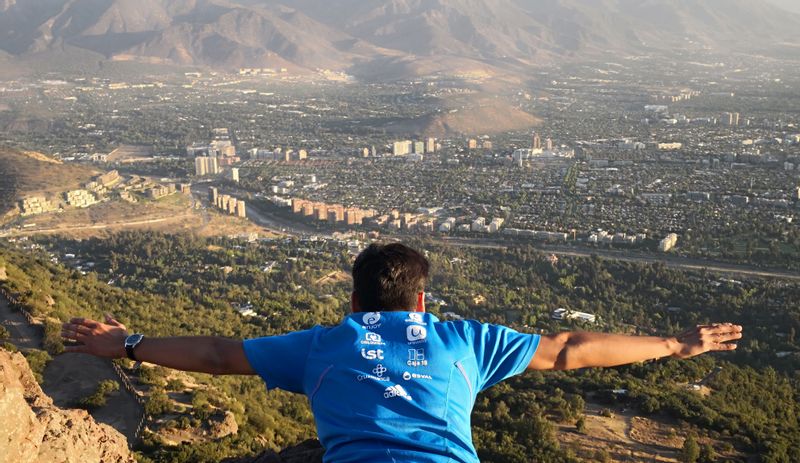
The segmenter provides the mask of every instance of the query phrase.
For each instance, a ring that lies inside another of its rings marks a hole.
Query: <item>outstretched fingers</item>
[[[714,341],[720,343],[736,340],[742,338],[742,331],[733,331],[729,332],[715,333],[714,336]]]
[[[68,323],[64,323],[62,326],[61,337],[70,340],[77,341],[81,341],[88,336],[92,334],[92,329],[84,324]]]
[[[717,343],[713,346],[713,350],[720,351],[729,351],[734,350],[737,348],[737,344],[733,343]]]
[[[709,340],[711,344],[711,350],[720,351],[729,351],[737,349],[737,344],[731,342],[742,338],[742,326],[729,323],[722,324],[718,323],[712,325],[708,325],[701,328],[701,332],[705,338]]]
[[[69,323],[63,323],[62,326],[62,331],[66,331],[88,335],[92,333],[92,329],[84,325]]]
[[[90,319],[78,317],[79,318],[72,318],[69,323],[71,324],[84,326],[90,329],[93,329],[99,326],[99,324],[97,321]]]
[[[104,314],[105,320],[105,322],[110,325],[124,329],[126,329],[125,325],[120,322],[114,318],[111,314],[107,313]]]

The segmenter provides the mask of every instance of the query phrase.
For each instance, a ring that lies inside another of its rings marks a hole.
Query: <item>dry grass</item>
[[[16,202],[27,196],[40,195],[46,195],[51,196],[67,190],[78,188],[82,184],[87,182],[100,172],[86,166],[60,163],[40,153],[34,152],[23,152],[4,148],[0,148],[0,214],[4,213],[13,207]]]
[[[347,273],[341,270],[336,270],[331,272],[316,280],[315,283],[317,285],[322,285],[347,281],[351,280],[351,276]]]
[[[83,209],[68,208],[63,211],[31,216],[24,219],[24,223],[36,225],[32,227],[14,230],[10,234],[17,236],[44,234],[56,234],[75,238],[104,237],[124,229],[140,229],[153,230],[169,233],[190,233],[202,236],[225,236],[255,233],[260,237],[273,237],[278,235],[245,219],[210,211],[199,210],[192,207],[192,198],[179,194],[174,194],[156,201],[145,201],[134,204],[118,201],[105,202]]]
[[[562,445],[573,450],[577,455],[590,461],[600,452],[607,452],[614,462],[642,462],[677,463],[687,434],[692,428],[673,420],[661,417],[639,417],[635,412],[620,408],[612,409],[612,417],[601,416],[600,412],[605,406],[588,402],[585,409],[585,430],[581,433],[577,432],[573,423],[557,425],[558,438]],[[715,447],[721,460],[725,458],[732,458],[738,461],[747,456],[735,452],[728,454],[719,451],[722,441],[702,437],[697,440],[702,445],[708,443]]]
[[[138,160],[146,160],[151,159],[154,153],[152,148],[147,146],[122,145],[108,154],[108,162],[134,162]]]
[[[422,134],[426,136],[435,136],[439,137],[456,134],[468,136],[473,136],[520,130],[527,130],[541,124],[541,119],[520,109],[513,104],[497,99],[476,96],[472,98],[456,100],[465,103],[461,106],[451,102],[451,109],[438,114],[424,116],[420,118],[395,122],[386,126],[385,129],[390,132],[404,133],[413,132]]]
[[[580,456],[591,459],[596,452],[608,452],[614,462],[637,462],[646,461],[650,462],[675,463],[684,439],[676,435],[668,424],[637,416],[630,411],[614,410],[613,416],[609,417],[600,416],[599,412],[603,407],[595,404],[587,403],[585,417],[585,429],[583,433],[578,433],[573,425],[559,425],[559,439],[565,447],[571,448]]]

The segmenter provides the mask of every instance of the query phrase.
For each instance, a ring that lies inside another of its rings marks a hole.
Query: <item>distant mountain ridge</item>
[[[800,13],[800,3],[796,0],[768,0],[769,2],[786,10],[796,13]]]
[[[764,0],[327,0],[323,2],[316,0],[0,0],[0,52],[19,57],[45,52],[85,49],[97,54],[100,59],[137,60],[154,63],[210,66],[220,68],[257,67],[285,67],[309,70],[323,68],[369,75],[371,67],[405,64],[396,68],[402,73],[417,73],[408,62],[420,62],[426,71],[451,68],[456,71],[467,69],[517,70],[554,59],[590,56],[609,51],[628,54],[636,54],[689,46],[721,50],[768,51],[777,43],[800,44],[800,15],[792,15]]]

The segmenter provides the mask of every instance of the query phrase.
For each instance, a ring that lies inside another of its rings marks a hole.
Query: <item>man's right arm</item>
[[[242,341],[210,336],[193,336],[187,337],[144,338],[134,350],[137,360],[180,370],[217,374],[237,374],[250,375],[255,374],[245,354]],[[62,337],[68,340],[77,341],[80,345],[69,345],[64,348],[66,352],[84,353],[107,358],[126,358],[124,343],[128,333],[124,325],[107,315],[105,323],[83,318],[74,318],[62,325]]]

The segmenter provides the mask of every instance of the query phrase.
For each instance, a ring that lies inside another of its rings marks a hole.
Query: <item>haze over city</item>
[[[531,334],[594,332],[663,337],[716,322],[731,322],[745,334],[735,349],[686,359],[668,358],[608,368],[526,372],[479,393],[471,410],[472,440],[481,462],[630,462],[800,462],[800,227],[800,3],[793,0],[329,0],[0,0],[0,369],[1,395],[0,462],[122,461],[153,462],[210,462],[323,461],[310,401],[298,393],[268,391],[258,376],[220,376],[64,352],[62,325],[79,316],[101,321],[109,313],[131,332],[151,336],[217,336],[242,340],[338,324],[351,315],[354,258],[372,243],[402,242],[421,252],[432,264],[423,300],[426,311],[444,321],[478,320]],[[371,367],[357,379],[413,386],[434,379],[410,333],[407,371],[385,373],[382,344],[366,345],[360,355]],[[389,387],[385,397],[408,399],[405,390]]]

